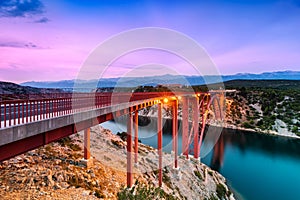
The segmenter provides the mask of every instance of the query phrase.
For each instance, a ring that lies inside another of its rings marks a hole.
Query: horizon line
[[[184,75],[172,74],[168,74],[168,73],[160,75],[138,76],[124,77],[127,78],[140,78],[153,77],[172,76],[179,76],[192,77],[217,76],[225,76],[244,75],[260,75],[266,73],[272,73],[289,72],[293,72],[300,73],[300,70],[296,71],[292,70],[284,70],[282,71],[266,71],[259,73],[241,72],[240,72],[233,74],[224,74],[216,75],[218,74],[212,75],[190,75],[188,74]],[[40,80],[31,80],[20,82],[17,83],[19,84],[31,82],[53,82],[68,81],[72,81],[76,80],[81,81],[93,81],[97,80],[99,81],[100,79],[79,79],[73,78],[75,79],[69,79],[51,80],[44,80],[46,81]],[[103,77],[102,79],[118,79],[123,77]],[[5,82],[11,82],[9,81],[2,81]]]

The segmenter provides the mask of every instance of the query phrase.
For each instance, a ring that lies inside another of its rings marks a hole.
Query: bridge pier
[[[202,110],[202,124],[200,136],[199,145],[199,157],[201,153],[201,147],[203,139],[205,129],[205,125],[208,112],[208,107],[210,99],[208,95],[205,95],[202,100],[201,108]],[[205,106],[205,102],[206,100],[206,104]]]
[[[162,104],[160,101],[158,104],[158,122],[157,126],[158,130],[158,150],[159,162],[159,166],[157,167],[159,167],[158,171],[159,169],[159,187],[163,186],[162,185]]]
[[[197,159],[198,159],[199,155],[199,150],[197,149],[199,149],[198,145],[199,131],[199,114],[198,105],[199,105],[198,101],[198,97],[194,97],[196,98],[192,98],[193,104],[192,103],[193,118],[193,122],[194,138],[194,158]]]
[[[174,153],[174,167],[177,168],[178,168],[178,100],[174,100],[173,103],[173,109],[172,115],[173,113],[172,120],[172,145]]]
[[[133,120],[132,113],[132,109],[130,106],[127,121],[127,187],[130,188],[131,188],[133,184],[133,180],[132,173],[133,172],[132,167],[132,130]]]
[[[93,158],[91,157],[90,148],[90,128],[88,128],[84,130],[84,159],[82,160],[81,161],[82,164],[88,168],[92,166],[93,166]]]
[[[183,97],[182,100],[182,153],[188,160],[189,156],[189,137],[189,114],[188,110],[189,106],[189,102],[188,97]]]
[[[135,158],[134,160],[136,165],[138,162],[138,110],[136,110],[135,113],[134,120],[135,118],[134,122],[135,120],[134,129],[135,133],[134,142],[135,140],[134,144]]]
[[[90,151],[90,128],[88,128],[84,130],[84,159],[86,160],[90,159],[90,154],[91,156]]]

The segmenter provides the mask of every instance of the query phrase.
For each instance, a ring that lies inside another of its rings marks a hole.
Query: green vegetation
[[[249,128],[251,129],[256,128],[254,126],[247,122],[245,122],[241,125],[245,128]]]
[[[124,141],[128,140],[127,139],[127,132],[117,132],[117,134],[115,135],[117,135]]]
[[[209,170],[208,169],[208,173],[211,177],[213,175],[213,171]]]
[[[229,195],[230,195],[229,191],[228,194],[227,193],[227,191],[223,184],[217,184],[217,190],[216,188],[217,196],[221,199],[225,199],[226,195]]]
[[[149,186],[143,185],[139,183],[135,183],[137,184],[131,188],[125,188],[120,191],[117,196],[119,200],[137,200],[156,199],[164,199],[173,200],[178,199],[172,195],[166,193],[163,189],[159,188],[155,188],[154,186]]]
[[[270,89],[289,90],[299,90],[300,84],[300,80],[231,80],[224,82],[224,84],[226,89],[237,89],[237,87],[244,87],[245,89],[252,88]]]
[[[167,167],[164,167],[163,171],[163,175],[162,180],[169,188],[172,188],[172,183],[170,177],[168,175],[169,171],[168,171]]]
[[[136,88],[134,92],[171,92],[171,91],[168,87],[160,85],[159,85],[155,87],[151,86],[140,86],[137,88]]]
[[[213,195],[209,197],[209,199],[206,198],[205,200],[220,200],[218,198]]]
[[[282,120],[287,126],[288,130],[300,136],[300,81],[280,80],[236,80],[230,81],[224,83],[227,89],[235,89],[239,92],[226,95],[234,100],[230,108],[231,117],[237,125],[241,123],[236,119],[242,119],[238,112],[245,109],[246,120],[243,120],[242,127],[249,128],[259,128],[263,130],[274,130],[276,131],[274,127],[276,119]],[[262,116],[261,116],[252,105],[256,105],[255,104],[260,106],[262,111]],[[250,105],[248,110],[243,105],[246,101],[248,105]]]
[[[198,170],[195,170],[194,173],[198,178],[199,180],[203,180],[203,178],[201,174]]]

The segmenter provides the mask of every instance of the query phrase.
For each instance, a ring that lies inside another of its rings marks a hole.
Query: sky
[[[196,0],[58,0],[0,0],[0,80],[19,83],[27,81],[51,81],[71,79],[76,79],[87,59],[102,43],[117,34],[133,29],[147,27],[158,27],[177,31],[189,37],[202,46],[220,74],[251,73],[259,73],[269,71],[300,70],[300,0],[212,0],[208,1]],[[96,75],[101,77],[140,76],[159,75],[167,73],[173,74],[198,75],[191,65],[174,54],[156,49],[145,49],[122,55],[112,63],[102,74]],[[174,40],[173,48],[183,49],[186,45]],[[95,67],[99,65],[103,68],[103,63],[95,63]],[[161,37],[162,42],[169,39]],[[209,70],[200,73],[209,74]],[[160,66],[166,66],[163,71]],[[147,66],[142,70],[141,66]]]

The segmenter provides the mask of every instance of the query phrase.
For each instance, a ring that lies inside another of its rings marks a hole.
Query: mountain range
[[[135,87],[143,85],[155,86],[159,84],[165,85],[170,84],[193,85],[197,85],[210,84],[219,82],[224,81],[235,80],[239,79],[240,80],[300,80],[300,71],[279,71],[275,72],[266,72],[258,74],[244,73],[240,73],[233,75],[228,75],[216,76],[212,75],[206,76],[188,76],[172,75],[168,74],[160,76],[133,77],[115,78],[103,78],[99,80],[68,80],[39,82],[33,81],[21,83],[20,85],[24,86],[28,86],[40,88],[54,88],[69,89],[74,87],[74,83],[76,83],[76,88],[82,88],[91,89],[96,88],[121,87]]]

